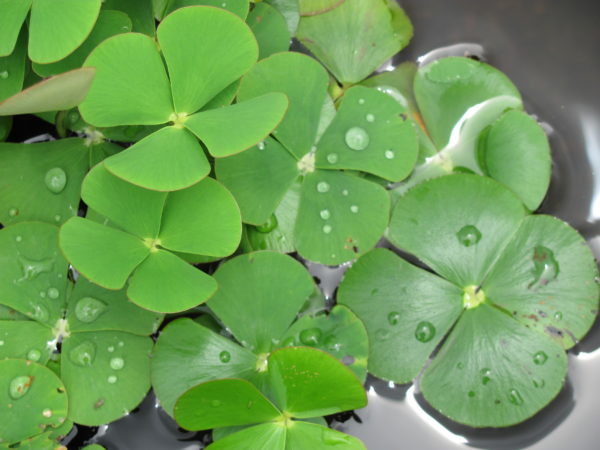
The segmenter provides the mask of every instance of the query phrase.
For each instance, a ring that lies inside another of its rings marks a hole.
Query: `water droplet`
[[[221,406],[221,401],[215,399],[210,402],[212,407],[217,407]]]
[[[480,370],[480,374],[482,378],[482,383],[483,385],[487,385],[491,380],[491,371],[489,368],[485,368]]]
[[[319,344],[321,340],[322,336],[322,331],[318,328],[309,328],[303,330],[300,334],[300,340],[302,344],[311,346],[315,346]]]
[[[114,350],[114,346],[109,346],[107,349],[107,351],[111,353],[114,352],[115,348]]]
[[[42,415],[47,418],[53,417],[52,416],[53,412],[49,409],[45,409],[42,411]]]
[[[44,322],[48,321],[49,317],[49,312],[47,308],[45,306],[41,305],[35,305],[33,311],[31,315],[34,319],[40,321],[40,322]]]
[[[124,342],[123,341],[119,341],[117,345],[120,347],[123,347],[124,346]]]
[[[8,212],[8,213],[10,217],[14,217],[18,215],[19,214],[19,210],[16,208],[10,208]]]
[[[16,400],[24,396],[28,391],[31,385],[33,380],[33,376],[20,376],[15,378],[10,382],[9,389],[9,393],[12,398]]]
[[[320,211],[320,217],[324,220],[328,220],[330,217],[330,212],[328,209],[324,209]]]
[[[15,239],[15,241],[19,243],[22,242],[22,238],[23,240],[22,236],[16,236]]]
[[[327,155],[327,160],[330,164],[334,164],[337,163],[338,159],[338,155],[335,153],[331,153]]]
[[[469,390],[468,395],[470,398],[474,398],[476,395],[475,391],[470,391]]]
[[[368,147],[370,140],[369,136],[363,128],[359,127],[352,127],[346,132],[345,137],[345,141],[349,148],[353,150],[360,151],[365,149]]]
[[[282,347],[290,347],[296,345],[294,337],[289,337],[285,339],[281,344]]]
[[[5,343],[3,340],[0,340],[0,346],[3,346]]]
[[[116,383],[117,379],[118,379],[117,376],[113,375],[109,375],[107,378],[107,382],[110,384],[112,384]]]
[[[511,389],[508,394],[509,400],[511,403],[518,406],[523,404],[523,399],[520,393],[515,389]]]
[[[542,379],[533,379],[532,381],[535,388],[543,388],[545,385],[545,381]]]
[[[54,259],[50,258],[38,261],[19,256],[19,261],[23,273],[23,277],[18,281],[28,280],[32,280],[36,278],[39,274],[49,272],[53,269]]]
[[[110,360],[109,364],[112,370],[122,370],[125,364],[124,359],[119,357],[115,357]]]
[[[332,233],[331,232],[332,230],[332,226],[327,224],[322,227],[322,231],[326,234]]]
[[[39,350],[35,349],[31,349],[27,354],[27,359],[35,362],[39,361],[41,357],[41,353]]]
[[[387,318],[390,325],[396,325],[399,323],[400,319],[400,313],[393,311],[388,314]]]
[[[425,343],[431,341],[435,336],[436,332],[435,328],[433,324],[427,321],[422,321],[418,323],[418,324],[415,330],[415,338],[419,341]]]
[[[360,208],[356,205],[351,205],[350,207],[350,211],[353,213],[358,213],[359,209]]]
[[[52,287],[47,290],[47,294],[49,298],[53,299],[57,299],[59,297],[60,293],[58,289],[53,287]]]
[[[277,227],[278,223],[277,217],[273,213],[266,222],[261,225],[256,226],[255,229],[261,233],[268,233],[270,232]]]
[[[266,145],[264,141],[262,141],[257,144],[258,151],[259,150],[264,150],[266,147]]]
[[[60,222],[62,217],[60,215],[56,215],[55,214],[54,219],[56,222]]]
[[[464,367],[464,363],[460,362],[458,364],[457,362],[457,366],[456,364],[457,369],[462,370]]]
[[[7,79],[9,75],[9,72],[6,70],[0,72],[0,78],[3,79]]]
[[[58,167],[53,168],[48,170],[45,176],[44,181],[48,190],[55,194],[58,194],[63,191],[66,185],[67,181],[67,176],[64,170]]]
[[[41,298],[45,298],[47,294],[45,293],[47,292],[42,291],[41,290],[39,294]]]
[[[94,321],[107,309],[107,305],[103,302],[95,298],[91,297],[84,297],[77,301],[75,308],[75,315],[78,320],[85,323],[90,323]]]
[[[562,312],[556,312],[554,315],[554,319],[558,321],[561,320],[562,320],[563,316]]]
[[[478,243],[482,237],[481,233],[478,228],[472,225],[466,225],[458,231],[456,235],[459,242],[465,247],[469,247]]]
[[[374,122],[375,118],[376,117],[372,114],[367,114],[366,117],[366,121],[368,122],[372,122],[370,123]]]
[[[390,335],[389,331],[385,329],[378,329],[375,333],[377,339],[382,341],[387,339]]]
[[[385,158],[388,159],[394,159],[395,155],[394,151],[392,150],[386,150],[384,153]]]
[[[219,358],[222,363],[228,363],[231,359],[231,354],[227,351],[223,351],[219,353]]]
[[[548,358],[547,354],[543,351],[539,351],[534,354],[533,359],[533,360],[536,365],[541,365],[545,364]]]
[[[340,350],[342,345],[341,344],[338,340],[338,338],[334,335],[330,335],[325,339],[324,344],[327,349],[331,351],[336,351],[336,352]]]
[[[94,343],[86,340],[75,347],[70,351],[69,356],[70,360],[75,364],[84,367],[91,366],[94,361],[96,352],[96,347]]]
[[[317,191],[321,193],[325,193],[329,191],[330,189],[330,184],[324,181],[322,181],[317,184]]]
[[[557,277],[559,273],[559,265],[554,256],[553,252],[548,248],[541,246],[535,246],[532,257],[534,267],[532,272],[534,279],[528,286],[529,289],[542,287],[546,285]]]

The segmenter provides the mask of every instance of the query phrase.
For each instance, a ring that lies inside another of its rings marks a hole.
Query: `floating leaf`
[[[21,37],[18,39],[16,47],[11,54],[0,58],[0,102],[17,93],[22,89],[25,75],[26,51],[26,43],[25,34],[21,32]]]
[[[15,0],[0,0],[0,10],[2,10],[2,15],[0,15],[0,56],[6,56],[11,54],[15,48],[22,25],[29,11],[33,0],[13,1]]]
[[[259,44],[259,59],[263,59],[275,53],[289,50],[291,38],[285,19],[279,11],[267,3],[260,3],[255,5],[248,17],[247,22],[251,28]]]

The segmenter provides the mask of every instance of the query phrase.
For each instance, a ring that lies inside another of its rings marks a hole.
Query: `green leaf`
[[[211,444],[207,448],[207,450],[229,450],[233,449],[240,450],[254,450],[260,447],[263,450],[282,450],[286,449],[286,440],[287,436],[286,429],[282,424],[270,422],[254,426],[244,429]]]
[[[67,56],[83,43],[91,31],[98,17],[101,5],[101,0],[33,0],[29,28],[29,56],[32,61],[43,64],[57,61]]]
[[[48,427],[54,428],[60,426],[66,419],[68,403],[64,387],[61,381],[52,371],[41,365],[24,360],[8,359],[0,361],[0,414],[2,418],[2,426],[0,430],[0,439],[7,443],[14,443],[38,434]]]
[[[256,387],[246,380],[238,379],[220,379],[206,382],[192,388],[179,398],[175,406],[174,412],[177,423],[184,428],[190,430],[201,430],[226,426],[244,425],[270,421],[279,417],[281,413]]]
[[[299,13],[299,4],[298,0],[264,0],[269,4],[279,11],[285,19],[287,24],[288,29],[291,36],[295,36],[299,21],[300,18]]]
[[[358,439],[354,437],[336,430],[321,425],[299,421],[294,421],[287,429],[285,450],[326,448],[333,447],[337,450],[366,450],[365,445]]]
[[[533,211],[538,208],[545,196],[550,182],[551,172],[551,160],[548,140],[543,130],[532,117],[521,111],[513,110],[505,113],[494,123],[480,140],[479,144],[480,156],[484,162],[484,169],[488,175],[514,191],[522,200],[527,208]]]
[[[148,36],[135,33],[128,33],[115,36],[106,40],[95,49],[86,60],[84,66],[96,67],[96,77],[85,100],[80,106],[80,111],[85,121],[95,126],[106,127],[121,125],[154,125],[168,122],[173,111],[169,82],[160,54],[154,41]]]
[[[191,133],[184,129],[173,126],[169,126],[156,131],[122,152],[105,160],[104,165],[113,174],[129,182],[147,189],[162,191],[171,191],[186,188],[196,183],[206,176],[210,170],[210,166],[200,145]]]
[[[379,0],[346,0],[339,6],[325,13],[301,18],[297,37],[333,74],[340,81],[346,83],[355,83],[365,78],[388,59],[405,47],[412,36],[412,25],[404,13],[395,2]]]
[[[119,11],[109,11],[101,11],[94,27],[87,39],[72,53],[68,56],[60,61],[49,64],[43,64],[33,63],[32,68],[37,74],[43,77],[51,76],[81,67],[89,53],[104,40],[117,34],[131,31],[132,25],[131,21],[127,15]]]
[[[362,322],[347,307],[338,305],[334,307],[328,315],[322,314],[314,316],[304,315],[294,323],[280,340],[281,344],[286,346],[297,345],[309,346],[328,352],[350,368],[360,380],[364,381],[367,373],[367,364],[369,352],[369,342],[366,329]]]
[[[0,102],[17,93],[22,89],[25,75],[26,51],[26,37],[25,32],[22,32],[15,48],[11,54],[0,58]],[[4,7],[0,2],[0,10],[2,10],[4,15]]]
[[[188,6],[211,6],[221,8],[231,12],[243,19],[247,16],[249,8],[249,0],[225,0],[227,1],[219,0],[162,0],[165,5],[164,13],[159,18],[168,14],[177,9]],[[160,0],[153,0],[158,3]]]
[[[538,333],[523,326],[500,310],[483,303],[478,307],[465,311],[452,333],[423,375],[420,386],[427,401],[454,421],[476,427],[502,427],[519,423],[532,416],[551,401],[561,390],[566,376],[567,360],[565,353],[560,346]]]
[[[155,33],[155,21],[152,12],[152,0],[106,0],[102,3],[105,10],[116,10],[124,12],[131,20],[133,27],[132,31],[145,34],[152,37]]]
[[[257,252],[239,256],[222,264],[214,275],[219,285],[219,290],[207,304],[231,331],[238,341],[258,354],[269,352],[273,346],[272,339],[279,340],[293,321],[296,315],[313,291],[314,283],[310,275],[302,265],[290,257],[272,252]]]
[[[6,225],[18,222],[34,220],[60,224],[76,214],[79,206],[81,184],[88,167],[89,148],[85,145],[83,139],[72,138],[33,144],[0,143],[0,222]]]
[[[13,358],[25,359],[42,364],[45,364],[51,356],[53,349],[48,343],[54,340],[54,335],[51,329],[34,321],[24,320],[10,320],[6,321],[0,321],[0,349],[0,359]]]
[[[232,254],[239,245],[241,234],[241,218],[239,210],[234,198],[220,183],[211,178],[206,178],[200,182],[187,189],[169,193],[164,209],[159,237],[161,246],[169,250],[210,256],[223,257]]]
[[[325,13],[337,7],[341,4],[347,0],[298,0],[300,13],[303,16],[309,16],[321,14]]]
[[[372,248],[382,236],[387,226],[389,218],[390,199],[388,194],[382,187],[351,174],[334,171],[318,170],[305,176],[302,188],[300,204],[295,230],[296,245],[299,253],[306,259],[328,265],[336,265],[354,258]]]
[[[150,249],[139,239],[127,233],[78,217],[73,217],[62,226],[59,235],[60,248],[72,265],[87,278],[108,289],[118,289],[122,288],[132,272],[150,253]]]
[[[268,138],[258,146],[232,157],[215,160],[215,170],[217,177],[234,195],[241,211],[244,222],[256,225],[260,225],[266,222],[280,203],[285,194],[299,174],[296,160],[283,148],[279,142],[271,138]]]
[[[31,6],[33,0],[23,0],[19,1],[9,0],[0,0],[0,9],[3,13],[0,16],[0,56],[6,56],[11,54],[15,47],[20,31]]]
[[[152,361],[152,380],[153,388],[163,408],[171,415],[177,399],[186,391],[199,383],[219,378],[249,378],[255,373],[257,357],[253,353],[230,340],[202,326],[187,318],[183,318],[172,322],[162,330],[156,345]]]
[[[330,126],[326,129],[317,146],[316,157],[316,167],[323,169],[344,169],[359,170],[373,174],[391,181],[399,181],[409,175],[416,162],[418,150],[417,134],[412,123],[400,117],[405,109],[391,97],[374,89],[361,86],[357,86],[348,90],[343,97],[341,105]]]
[[[151,311],[171,313],[187,310],[205,301],[216,291],[217,287],[215,280],[211,277],[173,254],[163,250],[157,250],[151,252],[135,271],[131,279],[127,293],[130,300],[142,307]]]
[[[150,386],[149,368],[150,364],[149,354],[152,347],[152,339],[118,331],[102,332],[94,332],[74,333],[62,342],[61,375],[69,394],[70,404],[69,417],[77,423],[90,426],[95,426],[116,420],[137,406],[145,396]]]
[[[12,225],[0,230],[0,303],[12,308],[32,319],[52,327],[56,324],[57,320],[62,317],[62,309],[67,288],[66,276],[68,265],[58,249],[57,242],[58,227],[40,222],[25,222],[18,224]]]
[[[273,352],[269,358],[268,365],[269,386],[272,397],[281,410],[295,418],[306,418],[320,416],[363,407],[367,404],[366,394],[361,383],[354,373],[329,354],[312,348],[300,347],[288,347]]]
[[[80,104],[86,96],[94,78],[96,70],[92,68],[81,68],[46,79],[25,89],[0,103],[0,116],[7,115],[27,114],[70,109]]]
[[[418,375],[432,353],[458,318],[462,310],[462,290],[452,284],[436,276],[409,264],[387,249],[375,249],[360,258],[346,273],[338,291],[338,302],[350,308],[362,321],[367,330],[369,338],[369,360],[368,369],[370,373],[380,378],[398,383],[408,383]],[[423,328],[425,323],[433,333],[425,341],[417,339],[417,331]]]
[[[490,267],[515,231],[525,214],[525,210],[519,199],[505,188],[493,180],[475,175],[456,174],[430,180],[417,186],[404,195],[396,204],[389,228],[389,238],[394,245],[413,254],[439,274],[462,287],[473,285],[478,286],[483,280]]]
[[[327,73],[314,59],[302,54],[290,52],[285,52],[273,55],[259,62],[243,77],[238,94],[239,101],[245,100],[263,95],[270,92],[281,92],[287,95],[289,100],[289,108],[285,117],[273,134],[297,159],[309,152],[315,141],[321,110],[326,94],[328,79]]]
[[[157,29],[157,37],[169,71],[175,108],[178,113],[191,114],[197,111],[220,92],[250,69],[257,59],[258,47],[250,28],[238,17],[224,10],[208,7],[190,7],[177,10],[165,18]],[[225,35],[219,30],[228,30]]]
[[[191,115],[185,122],[184,126],[196,135],[206,146],[211,155],[220,158],[238,153],[251,147],[267,137],[270,132],[278,126],[284,116],[288,106],[287,98],[282,93],[270,93],[238,104],[201,112]],[[238,130],[233,134],[226,132],[232,129]]]
[[[275,53],[288,50],[290,46],[291,36],[285,19],[281,13],[267,3],[257,3],[249,15],[247,21],[255,36],[258,42],[259,48],[259,59],[263,59]]]
[[[588,331],[596,319],[600,294],[598,284],[594,281],[598,275],[598,269],[592,253],[580,234],[565,223],[552,216],[529,216],[524,220],[484,282],[483,290],[493,303],[505,309],[528,328],[545,334],[567,349],[576,344]]]
[[[104,216],[124,231],[135,235],[143,239],[154,239],[158,236],[161,224],[161,216],[167,197],[166,193],[147,190],[126,182],[107,171],[103,164],[99,164],[92,169],[86,177],[82,187],[82,198],[90,208]]]

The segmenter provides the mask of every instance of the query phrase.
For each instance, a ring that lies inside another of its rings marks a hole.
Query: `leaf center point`
[[[315,152],[313,147],[310,152],[305,155],[298,161],[297,166],[300,172],[304,175],[311,173],[315,171]]]
[[[183,112],[179,113],[174,113],[170,114],[169,120],[172,124],[173,127],[178,128],[183,128],[183,125],[188,118],[188,114]]]
[[[484,293],[479,286],[472,285],[464,288],[463,291],[463,306],[467,309],[472,309],[476,307],[485,302],[486,298]]]
[[[256,365],[256,370],[259,372],[265,372],[268,368],[268,357],[271,355],[268,353],[262,353],[258,355]]]
[[[160,248],[161,243],[160,239],[156,238],[147,238],[145,239],[144,240],[144,245],[148,247],[152,253],[158,252]]]

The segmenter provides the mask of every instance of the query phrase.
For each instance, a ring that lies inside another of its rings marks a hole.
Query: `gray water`
[[[402,4],[415,25],[415,39],[391,64],[418,58],[429,53],[428,58],[460,54],[475,54],[507,73],[523,93],[527,109],[543,123],[551,141],[554,163],[553,178],[548,196],[542,207],[543,212],[555,215],[570,223],[586,237],[596,256],[600,259],[600,94],[597,86],[600,78],[600,2],[593,0],[401,0]],[[548,407],[524,424],[501,430],[486,429],[478,430],[453,423],[433,411],[410,385],[397,386],[370,377],[367,383],[369,406],[357,412],[362,424],[353,419],[334,426],[362,439],[370,450],[418,449],[423,450],[459,449],[470,447],[489,449],[583,450],[600,448],[600,428],[597,424],[600,411],[600,325],[598,321],[591,332],[570,354],[569,377],[564,389]],[[196,450],[203,447],[199,436],[178,429],[150,395],[137,412],[89,434],[89,440],[103,444],[110,450]],[[346,267],[331,269],[309,264],[309,268],[320,280],[325,295],[331,299]],[[430,49],[442,49],[432,54]]]

